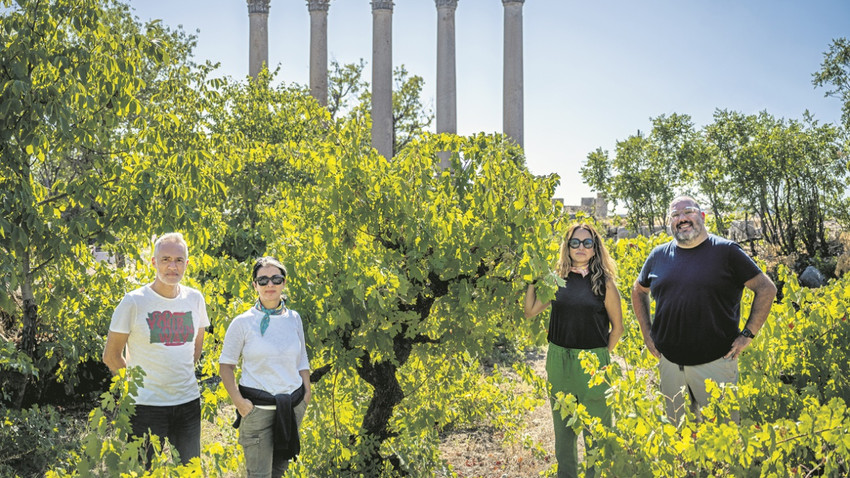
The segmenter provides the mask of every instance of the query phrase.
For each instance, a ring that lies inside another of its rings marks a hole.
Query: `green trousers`
[[[555,436],[555,453],[558,464],[558,478],[578,477],[578,466],[577,435],[561,416],[560,410],[554,410],[555,398],[558,391],[574,395],[578,403],[583,404],[591,416],[599,417],[606,426],[612,426],[612,413],[605,400],[605,393],[608,387],[604,384],[589,388],[588,383],[591,377],[583,371],[579,357],[580,349],[569,349],[550,343],[547,354],[546,365],[548,380],[551,385],[550,403],[553,408],[553,417]],[[586,350],[599,357],[600,367],[610,364],[610,356],[606,347]],[[586,476],[591,477],[595,476],[594,469],[589,469]]]

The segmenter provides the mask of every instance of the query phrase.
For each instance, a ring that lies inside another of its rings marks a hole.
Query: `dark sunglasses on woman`
[[[568,242],[569,247],[573,249],[578,249],[580,245],[583,245],[585,249],[589,249],[593,248],[594,242],[593,238],[589,238],[582,241],[576,238],[571,238]]]
[[[270,277],[266,276],[261,276],[254,279],[255,282],[261,286],[265,286],[271,281],[275,285],[280,285],[285,281],[285,277],[282,275],[275,275]]]

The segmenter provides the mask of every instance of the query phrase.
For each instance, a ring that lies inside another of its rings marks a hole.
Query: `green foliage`
[[[847,278],[818,289],[803,288],[798,283],[794,274],[780,267],[779,276],[784,285],[782,302],[774,305],[771,318],[766,325],[765,340],[754,342],[742,365],[742,377],[746,372],[758,392],[757,398],[767,403],[753,409],[754,418],[760,421],[792,416],[800,411],[805,400],[810,398],[824,404],[834,397],[850,404],[850,377],[846,368],[845,344],[850,340],[850,323],[847,318],[850,301],[850,282]]]
[[[109,391],[102,393],[100,406],[90,412],[87,433],[83,438],[80,452],[67,463],[63,463],[47,474],[48,477],[70,476],[91,477],[89,476],[109,476],[117,470],[138,475],[144,472],[143,457],[144,453],[142,438],[128,440],[132,431],[130,418],[135,409],[134,397],[144,374],[139,368],[121,370],[113,379]]]
[[[72,477],[111,477],[120,472],[122,476],[145,476],[156,477],[189,476],[195,477],[226,476],[239,468],[241,461],[236,457],[232,448],[225,448],[220,442],[205,446],[202,452],[202,459],[193,459],[188,465],[175,465],[179,461],[172,454],[173,449],[166,447],[167,442],[156,435],[146,436],[147,441],[139,437],[130,438],[132,430],[130,419],[135,409],[135,396],[145,374],[138,368],[121,370],[113,379],[109,391],[102,393],[100,405],[89,413],[87,429],[81,440],[81,449],[67,460],[55,465],[46,474],[47,478]],[[145,451],[148,446],[154,449],[154,458],[147,468],[144,463]]]
[[[689,414],[678,424],[668,423],[654,377],[655,359],[645,352],[634,316],[625,308],[626,333],[616,351],[625,359],[600,371],[592,356],[582,357],[595,382],[610,384],[608,399],[617,418],[613,429],[605,429],[568,396],[561,396],[557,413],[565,413],[574,428],[585,429],[586,439],[596,440],[601,448],[588,456],[588,466],[600,466],[603,476],[680,476],[691,471],[699,476],[843,476],[848,470],[850,419],[846,406],[850,396],[844,344],[850,340],[850,284],[847,279],[813,290],[800,287],[791,273],[779,271],[786,290],[759,335],[740,359],[741,378],[738,387],[708,386],[713,399],[700,417]],[[315,338],[322,325],[321,316],[304,307],[306,294],[320,276],[304,277],[304,263],[288,258],[295,265],[290,285],[294,308],[303,311],[315,367],[327,356],[336,365],[314,385],[314,400],[301,427],[303,452],[287,476],[336,476],[359,473],[369,466],[369,450],[376,448],[414,476],[451,472],[437,451],[441,431],[486,423],[505,433],[505,439],[537,450],[541,446],[521,435],[524,413],[544,403],[548,394],[545,380],[520,363],[512,367],[533,391],[516,394],[505,370],[497,366],[492,374],[482,376],[479,362],[469,353],[458,353],[453,344],[419,343],[395,373],[405,397],[394,408],[388,425],[393,434],[382,442],[363,432],[363,422],[375,390],[356,371],[358,351],[341,348],[334,352]],[[112,390],[90,416],[89,433],[77,458],[56,466],[49,476],[82,473],[82,469],[102,470],[107,459],[116,461],[117,468],[132,474],[137,469],[138,442],[126,442],[132,394],[139,376],[131,374],[114,379]],[[226,398],[223,388],[203,389],[204,417],[223,433],[223,441],[205,445],[200,461],[176,469],[163,454],[155,464],[151,475],[231,476],[242,468],[241,453],[229,424],[232,417],[219,411]],[[647,253],[667,236],[619,241],[608,246],[619,266],[621,294],[625,296]],[[229,260],[220,264],[223,280],[206,282],[243,299],[216,305],[230,317],[241,311],[253,297],[244,278],[248,270]],[[217,355],[218,336],[212,333],[204,348],[208,366]],[[519,310],[518,299],[524,284],[518,279],[511,310]],[[743,417],[740,426],[727,420],[734,409]],[[517,326],[498,329],[516,331],[511,336],[533,335]],[[375,476],[395,476],[393,468],[379,470]],[[744,316],[752,300],[749,292],[744,297]],[[457,330],[465,326],[455,319]],[[216,263],[207,256],[202,261]]]
[[[336,375],[366,381],[373,390],[366,394],[368,410],[351,411],[363,421],[354,441],[364,462],[351,467],[364,473],[380,453],[402,461],[401,447],[388,444],[387,439],[416,431],[416,416],[398,414],[408,401],[403,372],[409,361],[431,362],[430,354],[488,353],[501,330],[518,329],[523,319],[514,302],[524,288],[521,279],[541,276],[550,269],[549,258],[538,255],[552,247],[554,209],[550,200],[556,178],[534,178],[520,163],[517,150],[497,137],[428,137],[415,141],[390,163],[366,148],[354,149],[342,139],[359,135],[360,123],[348,123],[309,155],[294,154],[295,166],[305,168],[314,181],[297,187],[283,198],[277,208],[264,210],[265,220],[278,227],[267,231],[270,251],[281,256],[291,268],[290,289],[293,309],[302,311],[312,339],[312,359],[321,369],[326,363]],[[452,151],[452,174],[437,168],[436,151]],[[433,406],[449,402],[453,393],[451,388]],[[405,421],[395,421],[394,416],[406,416]]]
[[[824,58],[819,71],[813,74],[813,85],[820,87],[831,87],[832,89],[826,92],[825,96],[838,97],[843,103],[843,113],[842,118],[845,128],[850,129],[850,41],[846,38],[833,39],[828,51],[824,53]]]
[[[261,236],[262,218],[265,209],[274,207],[282,197],[283,191],[295,184],[309,182],[311,177],[293,164],[292,155],[307,150],[327,134],[330,120],[328,113],[300,89],[283,85],[273,86],[274,76],[265,69],[256,80],[245,83],[226,83],[222,85],[214,103],[210,107],[211,134],[226,139],[232,157],[237,160],[226,163],[226,167],[217,173],[218,180],[229,185],[227,194],[220,198],[223,209],[229,213],[223,218],[223,233],[213,239],[215,247],[210,253],[215,256],[224,255],[243,261],[258,257],[266,250],[266,243]]]
[[[0,428],[0,441],[4,444],[0,451],[0,476],[42,477],[43,472],[49,466],[68,459],[77,445],[73,437],[81,425],[71,418],[63,415],[51,406],[40,407],[35,404],[32,408],[17,410],[1,408],[2,424]]]
[[[289,305],[302,313],[315,378],[314,399],[302,426],[303,452],[287,476],[420,476],[451,471],[437,451],[441,431],[485,422],[536,451],[542,448],[520,432],[524,412],[547,401],[546,382],[521,364],[480,373],[496,343],[537,344],[545,342],[545,322],[524,320],[519,302],[529,282],[537,280],[540,298],[551,298],[559,283],[552,270],[566,223],[550,202],[557,178],[530,175],[521,151],[500,136],[423,135],[431,119],[420,103],[421,79],[396,69],[396,157],[389,162],[371,150],[363,64],[337,68],[331,91],[331,111],[323,110],[299,88],[275,86],[269,73],[243,84],[208,78],[212,66],[191,64],[192,38],[154,22],[141,26],[121,4],[88,0],[4,3],[0,57],[0,184],[9,193],[0,198],[0,307],[16,328],[0,344],[4,401],[23,396],[18,379],[60,382],[70,393],[90,372],[79,364],[98,362],[111,310],[124,292],[152,278],[144,255],[151,234],[182,228],[190,239],[192,274],[185,281],[205,291],[211,319],[199,370],[203,377],[213,377],[228,321],[254,302],[248,272],[251,257],[276,254],[289,266]],[[609,476],[680,476],[692,470],[699,476],[840,476],[848,472],[848,382],[846,365],[848,282],[838,281],[812,292],[782,271],[786,294],[740,362],[740,386],[710,388],[716,399],[700,418],[690,415],[679,424],[668,423],[652,378],[655,359],[644,350],[638,326],[626,303],[632,283],[651,248],[669,238],[662,236],[608,244],[619,269],[626,332],[617,350],[626,363],[593,372],[595,382],[607,381],[617,422],[610,431],[588,417],[569,396],[560,397],[558,408],[602,447],[587,459]],[[582,175],[609,198],[630,206],[632,226],[659,224],[674,187],[689,188],[707,197],[721,229],[730,212],[743,207],[760,215],[773,237],[814,250],[823,243],[816,220],[845,206],[847,173],[837,149],[837,131],[830,126],[718,112],[713,126],[697,133],[686,114],[654,118],[652,132],[619,142],[614,160],[601,150],[592,153]],[[138,370],[120,372],[91,414],[79,451],[65,460],[58,441],[51,476],[142,476],[141,440],[128,440]],[[228,402],[224,388],[211,381],[202,385],[204,423],[222,438],[205,444],[201,458],[184,467],[174,466],[168,453],[157,453],[150,476],[231,476],[243,470],[242,454],[223,408]],[[40,457],[61,438],[52,408],[5,412],[3,434],[26,422],[28,431],[9,440]],[[92,260],[93,244],[116,256],[115,265]],[[533,392],[516,394],[509,376],[515,372]],[[449,152],[451,169],[440,170],[437,152]],[[735,410],[744,416],[740,426],[725,420]],[[151,444],[160,451],[170,448],[155,437]],[[790,240],[786,224],[802,229]],[[6,454],[0,466],[17,466]]]
[[[393,155],[395,156],[414,140],[422,136],[433,121],[434,116],[430,111],[426,111],[421,99],[421,95],[424,84],[424,79],[417,75],[410,76],[403,65],[394,69],[393,75],[394,79],[393,98]]]
[[[335,60],[331,60],[328,76],[328,104],[327,108],[333,119],[338,115],[345,114],[355,116],[365,114],[366,105],[363,100],[368,99],[367,83],[362,79],[362,73],[365,66],[364,62],[361,58],[358,63],[341,65]]]
[[[26,377],[38,378],[39,372],[33,365],[32,359],[27,355],[17,350],[13,343],[1,338],[0,346],[3,348],[0,352],[0,370],[4,370],[16,373]],[[12,399],[11,390],[4,386],[0,392],[4,401],[8,401]]]
[[[79,309],[64,312],[92,312],[76,323],[75,335],[64,345],[50,339],[51,328],[71,318],[58,317],[56,303],[75,293],[94,291],[103,277],[88,273],[92,266],[90,247],[96,245],[120,257],[135,257],[137,245],[152,233],[192,225],[197,231],[195,242],[204,244],[220,213],[215,200],[225,187],[216,175],[218,159],[228,160],[226,148],[204,128],[205,97],[212,94],[204,80],[211,67],[192,65],[188,60],[194,40],[154,22],[142,26],[130,15],[128,6],[109,1],[62,0],[53,2],[21,2],[2,11],[3,44],[0,53],[0,188],[11,193],[0,197],[0,267],[3,291],[0,306],[20,331],[17,349],[32,358],[45,379],[56,365],[61,379],[74,375],[75,361],[92,358],[91,350],[73,350],[78,343],[97,345],[98,340],[87,340],[103,334],[103,312],[94,303],[99,293],[79,299]],[[8,382],[16,407],[22,403],[29,377],[11,374]],[[80,282],[60,284],[67,277],[74,277]]]
[[[731,122],[736,124],[721,127],[735,129],[740,136],[735,141],[734,159],[727,164],[728,174],[734,185],[730,192],[739,198],[741,207],[759,216],[766,241],[777,246],[782,254],[796,253],[801,242],[810,257],[826,250],[824,223],[828,211],[847,209],[847,182],[850,172],[840,157],[839,132],[833,125],[820,125],[807,114],[803,121],[777,119],[766,113],[746,116],[719,111],[715,115],[717,123]]]
[[[433,114],[425,109],[420,96],[424,85],[424,79],[417,75],[411,75],[402,64],[393,70],[394,85],[392,94],[393,114],[393,155],[397,154],[416,138],[426,132],[433,120]],[[368,89],[368,83],[362,79],[362,73],[365,65],[362,59],[358,63],[341,65],[335,61],[331,62],[329,74],[329,96],[327,109],[333,118],[343,113],[346,118],[357,120],[370,119],[371,105],[371,93]],[[364,136],[365,144],[370,144],[370,136]]]
[[[637,231],[642,226],[664,225],[667,205],[676,193],[688,193],[699,198],[704,208],[713,213],[716,230],[725,236],[732,215],[750,215],[759,220],[765,239],[785,255],[797,252],[802,244],[809,257],[827,253],[827,243],[824,223],[826,219],[846,220],[850,215],[850,199],[847,188],[850,172],[841,143],[842,132],[832,124],[821,125],[807,113],[802,121],[778,119],[765,112],[753,116],[719,109],[714,116],[714,122],[697,131],[687,115],[660,116],[652,119],[653,128],[649,136],[635,135],[617,143],[616,157],[609,160],[607,152],[598,149],[590,154],[581,171],[584,181],[616,204],[620,201],[626,206],[630,225]]]
[[[615,206],[621,202],[626,208],[629,224],[635,231],[645,226],[650,233],[655,225],[665,225],[667,205],[673,198],[675,188],[683,185],[683,178],[680,174],[682,159],[687,153],[688,138],[692,133],[693,126],[689,116],[675,114],[669,117],[662,116],[653,119],[653,129],[649,136],[639,133],[616,143],[616,156],[609,159],[608,152],[598,149],[590,154],[581,169],[582,178],[591,188],[602,193]]]

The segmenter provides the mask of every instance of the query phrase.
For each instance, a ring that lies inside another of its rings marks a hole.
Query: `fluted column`
[[[388,159],[392,159],[393,153],[392,81],[392,1],[375,0],[371,2],[373,17],[372,85],[372,146],[383,156]]]
[[[437,87],[436,110],[436,132],[457,134],[456,76],[455,11],[457,7],[457,0],[435,0],[438,14],[437,51]],[[449,165],[449,153],[442,151],[439,155],[441,167],[445,170]]]
[[[268,64],[268,16],[270,5],[270,0],[247,0],[249,15],[249,74],[255,78],[257,77],[263,66]]]
[[[310,37],[310,94],[323,106],[327,106],[328,88],[327,36],[327,18],[330,0],[308,0],[307,4],[310,15],[311,24]]]
[[[522,9],[524,0],[502,0],[504,7],[504,48],[503,105],[503,132],[522,147],[523,143],[523,32]]]

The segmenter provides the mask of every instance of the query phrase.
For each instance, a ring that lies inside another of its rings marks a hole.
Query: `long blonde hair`
[[[566,280],[572,266],[568,243],[577,229],[583,229],[589,232],[593,240],[594,254],[591,258],[588,265],[590,274],[593,293],[598,296],[604,296],[606,289],[606,284],[609,279],[616,284],[617,276],[616,265],[610,256],[599,234],[591,224],[582,222],[572,225],[566,233],[560,247],[560,255],[556,271],[559,276]]]

